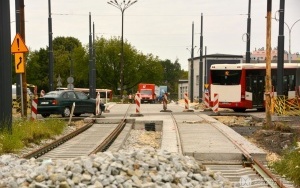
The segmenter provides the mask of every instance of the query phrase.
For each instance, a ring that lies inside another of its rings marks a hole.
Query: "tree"
[[[173,63],[168,59],[163,61],[152,54],[145,55],[136,49],[129,43],[125,40],[124,45],[124,90],[131,93],[136,92],[138,83],[152,83],[158,85],[167,85],[171,93],[177,93],[178,80],[181,79],[187,78],[187,72],[182,70],[177,58],[177,60]],[[62,79],[62,87],[67,87],[67,79],[71,74],[71,67],[73,71],[74,82],[74,87],[89,88],[89,55],[88,44],[84,48],[78,39],[71,37],[58,37],[53,40],[54,60],[54,77],[55,81],[59,75]],[[115,37],[109,39],[101,38],[97,38],[94,42],[96,69],[96,88],[103,88],[112,89],[114,94],[118,94],[118,89],[120,86],[120,62],[121,58],[120,53],[120,39]],[[27,82],[37,85],[38,87],[48,91],[48,80],[49,76],[48,67],[48,49],[41,48],[39,51],[30,52],[28,56],[27,67]],[[58,83],[54,83],[55,87]]]
[[[53,44],[54,64],[54,78],[57,78],[60,74],[60,76],[64,82],[61,84],[66,87],[68,83],[66,82],[67,78],[71,76],[71,69],[72,70],[76,70],[78,66],[84,69],[80,69],[81,72],[86,72],[84,71],[88,69],[88,67],[78,65],[80,61],[82,63],[82,57],[85,57],[85,53],[81,43],[79,40],[73,37],[57,37],[53,40]],[[77,55],[84,55],[79,58],[78,57],[80,56]],[[74,78],[75,82],[77,82],[76,79],[78,78]],[[72,76],[74,76],[77,74],[73,74]]]
[[[27,59],[26,70],[27,83],[33,84],[37,86],[38,86],[38,90],[40,90],[42,89],[46,91],[49,91],[48,78],[49,71],[48,60],[48,50],[42,48],[41,47],[39,51],[37,51],[29,52]]]
[[[181,68],[177,58],[173,64],[169,59],[162,61],[161,62],[162,66],[164,69],[164,76],[162,85],[167,85],[168,87],[168,91],[171,93],[176,93],[177,95],[178,87],[178,81],[184,76],[184,72]]]
[[[155,58],[151,54],[146,56],[139,52],[134,48],[125,40],[124,47],[124,89],[128,91],[136,91],[135,87],[141,82],[156,83],[160,81],[162,77],[162,69],[159,61],[157,57]],[[105,88],[111,88],[116,92],[119,86],[120,82],[120,49],[120,42],[118,38],[112,38],[108,40],[102,38],[98,38],[95,42],[96,59],[97,77],[100,77],[97,81],[97,88],[99,84]]]

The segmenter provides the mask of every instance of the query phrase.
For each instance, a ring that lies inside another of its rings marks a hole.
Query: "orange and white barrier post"
[[[135,97],[136,109],[136,113],[139,114],[140,114],[140,106],[141,102],[140,93],[136,93]]]
[[[214,93],[213,105],[212,109],[216,114],[218,112],[219,102],[219,95],[216,93]]]
[[[139,112],[141,112],[140,109],[141,99],[139,91],[138,94],[137,92],[134,98],[136,106],[136,113],[134,114],[129,115],[132,117],[139,117],[144,115]]]
[[[173,112],[171,110],[167,110],[168,96],[168,94],[166,93],[164,93],[163,100],[163,110],[159,111],[162,112]]]
[[[96,114],[97,116],[100,112],[100,105],[101,99],[100,98],[100,94],[98,91],[96,99],[96,107],[95,112],[96,110]]]
[[[194,110],[190,109],[189,108],[189,104],[188,93],[187,92],[185,93],[184,94],[185,110],[184,108],[183,112],[194,112]]]
[[[167,99],[168,101],[167,97],[167,93],[164,93],[163,104],[163,110],[166,110],[167,108]]]
[[[34,99],[32,100],[31,111],[31,119],[33,120],[37,119],[37,112],[38,114],[37,109],[37,105],[38,99]]]
[[[205,92],[204,97],[205,95],[204,105],[205,103],[205,108],[209,108],[209,93],[207,92]]]
[[[185,110],[188,110],[189,108],[189,102],[188,95],[187,91],[184,95],[185,106]]]

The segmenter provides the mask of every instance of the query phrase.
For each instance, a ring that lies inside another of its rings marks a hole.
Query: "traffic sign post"
[[[17,33],[12,43],[11,48],[11,54],[12,52],[15,56],[15,69],[16,73],[18,73],[23,74],[20,76],[21,90],[21,98],[22,116],[26,116],[27,114],[27,107],[25,102],[24,101],[24,100],[27,101],[27,94],[26,96],[27,90],[25,89],[24,91],[23,87],[26,87],[26,78],[24,73],[25,73],[26,68],[25,64],[24,53],[28,52],[28,49],[24,41],[19,33]],[[22,77],[23,75],[25,79],[22,82]]]

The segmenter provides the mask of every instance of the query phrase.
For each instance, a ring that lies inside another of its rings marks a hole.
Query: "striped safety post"
[[[185,105],[185,109],[188,110],[189,109],[189,105],[188,94],[189,93],[185,92],[184,97]]]
[[[97,116],[100,112],[100,102],[101,102],[100,98],[100,94],[98,91],[96,99],[96,109],[95,110]]]
[[[204,97],[205,95],[204,105],[205,103],[205,108],[209,108],[209,93],[207,92],[206,91]]]
[[[34,99],[32,100],[31,111],[31,119],[33,120],[37,119],[37,105],[38,99]]]
[[[139,114],[140,112],[140,106],[141,102],[140,93],[136,93],[135,97],[136,109],[136,113]]]
[[[164,93],[163,104],[163,110],[166,110],[167,108],[167,101],[168,101],[167,97],[167,93]]]
[[[214,93],[213,105],[212,109],[216,114],[218,112],[219,102],[219,95],[216,93]]]

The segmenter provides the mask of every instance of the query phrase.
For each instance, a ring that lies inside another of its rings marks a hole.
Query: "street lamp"
[[[289,33],[289,63],[291,63],[291,32],[295,24],[300,21],[300,19],[297,20],[293,23],[291,27],[285,22],[283,23],[288,27]],[[277,17],[275,15],[275,20],[278,21]]]
[[[107,2],[107,3],[117,8],[121,11],[122,18],[122,22],[121,39],[121,53],[120,70],[120,90],[121,98],[123,94],[124,76],[123,72],[124,66],[124,44],[123,37],[124,19],[124,14],[125,10],[138,1],[136,0],[132,1],[130,0],[126,2],[126,0],[122,0],[120,3],[116,0],[111,0]]]

